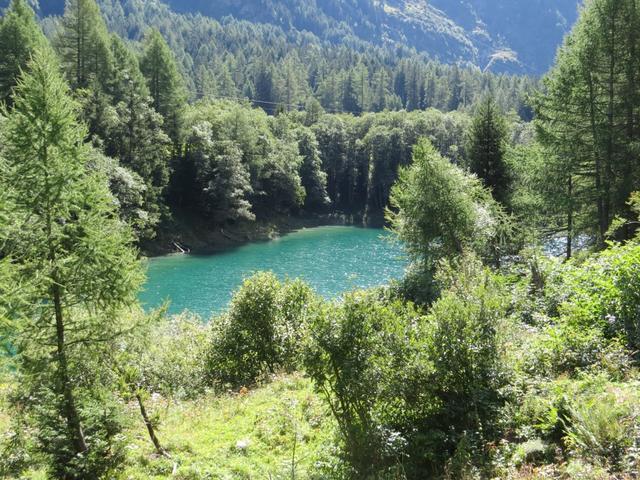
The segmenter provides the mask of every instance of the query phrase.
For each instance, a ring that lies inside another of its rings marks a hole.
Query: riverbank
[[[304,228],[310,228],[324,226],[369,226],[361,215],[336,213],[317,215],[305,215],[297,216],[275,215],[267,219],[262,219],[254,221],[241,221],[223,226],[213,225],[202,218],[185,212],[175,212],[172,221],[161,229],[155,239],[140,246],[144,255],[148,257],[157,257],[175,253],[183,253],[188,252],[201,254],[214,253],[251,243],[273,240],[291,232]]]

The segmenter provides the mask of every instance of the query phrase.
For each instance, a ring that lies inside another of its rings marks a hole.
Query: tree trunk
[[[77,453],[83,453],[88,449],[79,417],[76,406],[69,375],[65,341],[65,331],[61,300],[60,286],[57,279],[54,274],[54,284],[52,288],[52,293],[54,302],[56,326],[57,348],[57,358],[59,370],[59,378],[64,401],[63,409],[69,431],[73,439],[74,447]]]
[[[155,432],[155,430],[146,410],[144,403],[140,394],[136,392],[136,397],[143,420],[148,431],[149,436],[158,454],[166,457],[171,458],[166,451],[162,446]]]
[[[571,259],[572,255],[572,246],[574,217],[573,216],[573,180],[572,176],[569,176],[568,185],[568,200],[569,200],[567,220],[567,232],[566,255],[567,260]]]

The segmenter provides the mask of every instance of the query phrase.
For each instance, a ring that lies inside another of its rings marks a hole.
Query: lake
[[[147,309],[158,306],[166,300],[170,301],[169,313],[179,313],[187,309],[206,318],[225,309],[233,293],[240,285],[243,279],[258,271],[272,271],[281,278],[300,278],[306,281],[319,293],[329,299],[338,297],[345,291],[382,285],[401,277],[408,262],[401,245],[394,241],[390,233],[380,229],[369,229],[354,227],[328,226],[300,230],[272,241],[250,244],[212,255],[173,255],[148,260],[147,283],[139,298]]]

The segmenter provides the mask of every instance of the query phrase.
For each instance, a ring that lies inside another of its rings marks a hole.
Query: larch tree
[[[440,259],[460,256],[469,250],[483,253],[492,237],[496,235],[498,227],[495,213],[499,213],[499,209],[488,192],[477,178],[468,174],[438,153],[434,147],[426,140],[422,140],[413,150],[413,165],[400,169],[398,180],[391,190],[387,217],[393,228],[405,243],[408,252],[414,260],[430,270],[434,268]]]
[[[143,223],[139,224],[138,233],[143,240],[153,237],[155,225],[160,221],[164,208],[164,194],[169,182],[169,165],[171,157],[171,140],[163,130],[163,117],[151,107],[148,87],[140,70],[137,59],[122,40],[114,36],[111,47],[114,60],[114,75],[108,90],[115,110],[117,121],[110,130],[105,141],[105,153],[119,160],[121,164],[138,174],[145,181],[144,204],[148,215]]]
[[[12,90],[16,83],[22,69],[26,67],[31,55],[35,49],[44,45],[46,40],[36,20],[34,12],[25,0],[12,0],[7,12],[0,20],[0,102],[12,103],[11,96]]]
[[[61,21],[61,28],[58,35],[54,40],[54,44],[60,54],[69,82],[74,89],[90,87],[95,81],[101,86],[105,85],[111,74],[113,60],[110,51],[110,41],[108,31],[97,4],[94,0],[68,0],[65,6],[65,12]]]
[[[10,262],[13,281],[20,286],[23,299],[18,308],[10,308],[11,342],[17,351],[17,363],[26,401],[21,405],[30,407],[41,451],[49,458],[52,473],[59,478],[96,478],[108,469],[114,452],[110,447],[114,432],[114,421],[93,415],[91,386],[102,383],[111,343],[131,327],[120,313],[136,302],[136,293],[143,279],[130,229],[120,221],[105,175],[90,167],[91,149],[85,143],[86,129],[77,122],[78,106],[72,99],[53,52],[45,47],[37,51],[15,88],[14,105],[2,125],[3,156],[7,159],[0,175],[0,190],[4,191],[11,208],[8,220],[0,224],[1,255]],[[0,303],[11,302],[11,293],[2,291]],[[89,368],[100,361],[102,368]]]
[[[160,32],[153,28],[146,36],[144,43],[144,51],[140,63],[140,68],[146,80],[153,102],[153,107],[164,118],[164,129],[171,139],[176,149],[179,145],[182,137],[183,110],[186,99],[184,81],[178,68],[174,55]]]
[[[618,215],[631,219],[632,213],[626,203],[632,192],[640,187],[640,173],[637,162],[637,146],[640,139],[640,131],[637,120],[640,108],[640,91],[637,79],[638,51],[640,44],[637,28],[640,21],[637,0],[593,0],[585,4],[578,23],[561,48],[556,65],[545,80],[545,91],[538,95],[536,103],[537,123],[541,143],[553,154],[566,161],[573,174],[566,188],[579,189],[595,212],[593,224],[581,232],[594,236],[599,247],[603,248],[613,219]],[[630,230],[622,233],[627,239],[634,233]]]

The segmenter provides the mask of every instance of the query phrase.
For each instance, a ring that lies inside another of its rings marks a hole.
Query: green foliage
[[[134,302],[142,277],[135,251],[131,247],[132,233],[118,218],[105,176],[100,171],[89,168],[91,149],[85,143],[86,131],[77,121],[78,106],[71,99],[52,50],[42,49],[36,53],[15,89],[14,106],[3,125],[3,153],[8,159],[0,177],[0,184],[12,207],[8,220],[0,225],[3,254],[11,262],[12,276],[21,288],[19,301],[11,297],[13,287],[2,285],[2,310],[7,312],[9,338],[15,350],[21,390],[15,406],[27,406],[27,421],[38,428],[38,449],[48,457],[50,469],[60,476],[76,478],[99,475],[115,466],[121,458],[117,444],[121,427],[108,386],[111,381],[108,365],[113,342],[134,326],[122,319],[121,312]]]
[[[208,363],[209,375],[214,384],[239,386],[252,384],[269,374],[274,374],[281,370],[294,371],[299,365],[300,343],[303,337],[304,327],[307,317],[313,313],[320,303],[311,289],[301,281],[286,281],[282,284],[272,273],[259,273],[245,281],[241,287],[234,295],[227,313],[217,318],[212,319],[212,337]]]
[[[403,457],[409,431],[398,429],[409,426],[395,423],[414,414],[416,409],[430,410],[429,397],[425,395],[428,386],[426,382],[429,364],[418,359],[420,345],[417,338],[420,319],[414,310],[398,302],[387,304],[373,292],[358,292],[345,296],[342,305],[328,305],[314,312],[309,321],[309,336],[304,353],[304,363],[306,371],[328,403],[339,428],[345,458],[354,470],[351,478],[369,478],[390,468]]]
[[[568,323],[585,328],[596,328],[609,338],[622,335],[631,349],[637,349],[640,345],[640,320],[637,315],[640,302],[640,248],[636,243],[622,246],[618,245],[588,259],[583,264],[567,270],[564,279],[565,287],[569,293],[559,310]]]
[[[538,138],[549,153],[555,170],[559,172],[555,182],[564,188],[562,205],[566,218],[570,237],[577,233],[595,234],[599,248],[603,248],[606,236],[612,221],[617,216],[629,219],[630,211],[626,203],[631,193],[638,190],[637,144],[638,132],[632,126],[640,104],[637,81],[638,66],[635,54],[638,50],[640,39],[636,33],[640,22],[640,11],[637,0],[593,0],[585,5],[578,22],[560,50],[555,66],[545,80],[545,87],[536,100]],[[588,225],[573,225],[573,214],[582,214],[586,210],[591,212]],[[630,238],[634,231],[630,228],[620,234],[622,238]]]
[[[498,278],[471,257],[464,257],[441,268],[439,277],[444,286],[443,295],[433,304],[427,319],[427,334],[429,339],[425,354],[433,361],[434,374],[429,381],[436,403],[439,407],[431,426],[443,443],[437,446],[435,450],[454,452],[464,440],[471,452],[478,455],[482,442],[495,440],[500,432],[499,411],[505,400],[503,389],[509,381],[508,372],[504,364],[504,352],[505,338],[501,336],[507,312],[507,296]]]
[[[45,45],[46,41],[39,26],[36,21],[34,12],[25,0],[12,0],[8,10],[0,20],[0,101],[12,104],[11,94],[21,72],[26,67],[30,57],[37,48]]]
[[[179,71],[173,54],[159,31],[152,28],[144,40],[144,52],[140,61],[140,68],[146,79],[149,90],[153,100],[153,108],[164,118],[164,130],[177,147],[181,141],[182,131],[182,116],[185,99],[183,80]]]
[[[505,295],[488,273],[468,258],[460,276],[443,274],[451,278],[441,299],[436,302],[426,317],[421,317],[412,306],[388,300],[374,292],[355,293],[346,296],[342,305],[327,306],[312,317],[309,326],[310,337],[305,352],[305,369],[328,402],[339,427],[345,458],[353,468],[357,478],[369,478],[389,470],[399,462],[409,478],[418,478],[426,472],[440,472],[448,458],[468,455],[474,460],[480,457],[483,443],[495,439],[500,432],[498,417],[504,398],[501,390],[508,380],[502,361],[502,342],[496,331],[506,309]]]
[[[409,252],[415,260],[425,265],[429,271],[441,259],[461,255],[467,250],[485,252],[491,239],[498,236],[500,218],[497,214],[500,210],[476,178],[467,174],[441,156],[429,142],[424,140],[414,148],[414,165],[400,170],[399,177],[391,192],[390,205],[387,216],[393,228],[406,245]]]
[[[604,394],[580,403],[571,409],[567,429],[566,442],[570,450],[580,457],[590,459],[593,463],[607,465],[614,472],[621,471],[626,454],[633,444],[634,438],[634,422],[638,421],[637,415],[629,403],[622,402],[614,395],[608,395]]]
[[[303,160],[300,170],[301,183],[305,191],[305,208],[312,211],[322,209],[330,204],[330,200],[327,193],[327,175],[322,169],[322,162],[320,158],[320,152],[319,145],[315,136],[312,131],[306,128],[299,128],[296,132],[300,156],[302,156]]]
[[[242,151],[230,141],[214,141],[211,123],[206,122],[193,126],[189,141],[189,156],[196,173],[196,181],[201,192],[201,207],[215,222],[224,223],[231,220],[243,219],[254,220],[255,216],[251,211],[251,205],[247,199],[253,191],[250,181],[249,173],[242,162]]]
[[[509,174],[505,160],[505,146],[507,134],[507,126],[492,97],[488,97],[486,100],[482,101],[474,117],[469,136],[469,143],[468,150],[470,170],[482,180],[485,186],[490,189],[494,198],[502,204],[506,204],[509,196]]]
[[[602,367],[610,367],[612,375],[619,374],[625,370],[625,358],[629,353],[620,345],[606,339],[602,331],[598,329],[561,323],[543,329],[535,339],[522,359],[523,363],[522,367],[533,375],[540,376],[574,375],[595,365]]]
[[[54,40],[54,44],[59,52],[70,83],[74,89],[82,89],[97,85],[104,88],[112,73],[113,63],[108,32],[98,6],[95,0],[69,0],[65,5],[65,11],[58,34]]]
[[[207,356],[209,337],[209,328],[203,324],[201,319],[188,314],[184,314],[177,317],[152,324],[150,331],[146,335],[143,349],[135,359],[137,366],[140,370],[144,388],[149,392],[158,393],[168,398],[194,398],[200,395],[205,391],[207,374]]]

